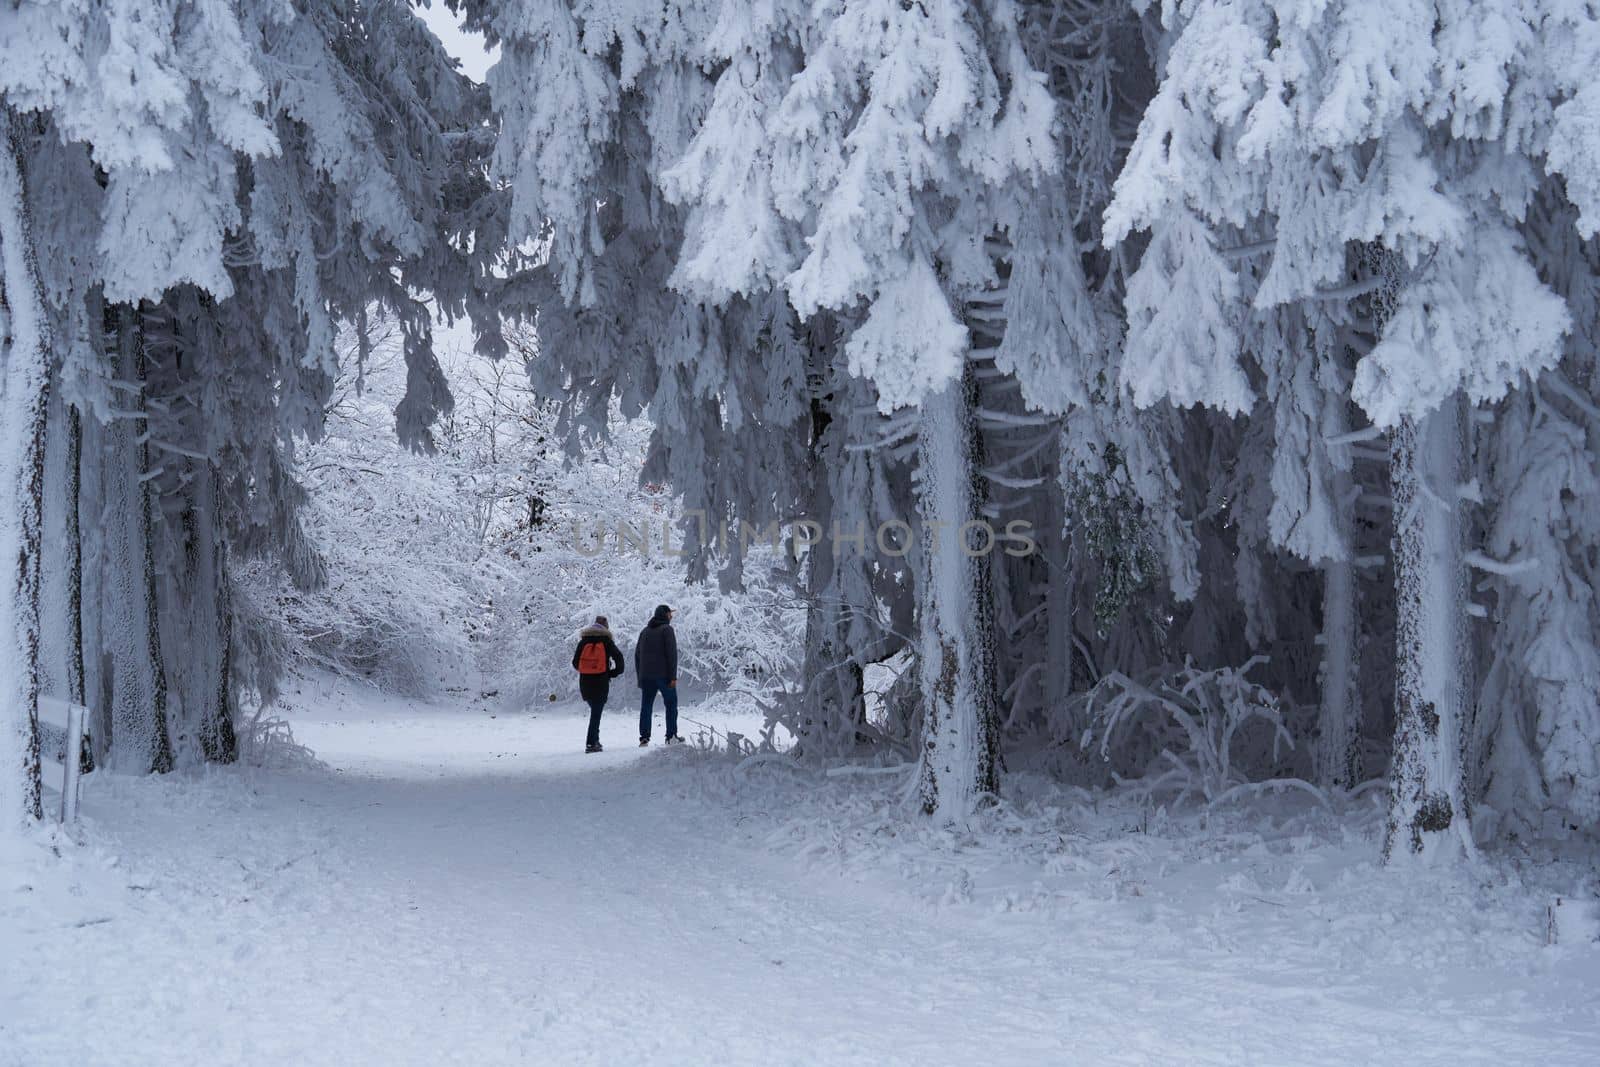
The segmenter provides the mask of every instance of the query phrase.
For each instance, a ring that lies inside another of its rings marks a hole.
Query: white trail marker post
[[[70,824],[76,821],[81,775],[94,769],[92,757],[85,758],[85,726],[88,708],[56,698],[41,696],[39,700],[39,719],[41,750],[41,777],[46,785],[60,781],[61,797],[60,822]]]

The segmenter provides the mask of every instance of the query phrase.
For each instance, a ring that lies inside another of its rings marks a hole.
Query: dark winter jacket
[[[646,678],[672,680],[678,677],[678,661],[675,634],[665,614],[652,618],[649,624],[639,635],[635,653],[636,673],[641,686]]]
[[[609,630],[598,625],[590,625],[580,632],[580,639],[572,657],[573,669],[577,669],[584,645],[597,641],[604,645],[608,659],[608,674],[579,675],[580,692],[585,700],[605,697],[608,693],[610,679],[621,675],[625,668],[624,658],[617,647]]]

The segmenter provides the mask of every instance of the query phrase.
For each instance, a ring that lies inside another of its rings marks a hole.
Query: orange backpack
[[[579,653],[578,668],[581,675],[597,675],[607,673],[609,664],[605,644],[602,640],[592,639],[585,642]]]

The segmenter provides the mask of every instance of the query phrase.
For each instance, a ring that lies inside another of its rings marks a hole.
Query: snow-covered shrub
[[[336,384],[321,439],[301,445],[295,472],[309,493],[301,518],[309,540],[321,558],[326,581],[312,589],[297,586],[275,566],[246,562],[238,575],[261,614],[283,631],[272,643],[288,650],[290,661],[359,678],[392,691],[419,694],[438,688],[472,660],[470,637],[481,621],[485,594],[474,531],[475,482],[480,472],[472,456],[451,449],[448,438],[433,455],[403,450],[395,440],[393,411],[404,394],[406,370],[392,338],[377,336],[375,351],[358,372],[355,358],[340,361],[348,368]]]
[[[297,656],[310,665],[364,678],[393,692],[429,692],[452,665],[470,661],[469,631],[481,611],[482,585],[458,527],[441,519],[453,509],[448,486],[433,478],[414,476],[419,459],[388,445],[393,457],[363,456],[352,441],[334,439],[319,447],[309,480],[313,490],[303,518],[308,532],[327,562],[327,583],[316,589],[299,589],[273,567],[246,574],[273,601],[278,620],[297,640]]]
[[[1205,670],[1193,666],[1155,671],[1140,680],[1112,671],[1084,696],[1082,711],[1088,722],[1079,745],[1086,750],[1095,745],[1119,782],[1137,774],[1137,788],[1151,793],[1175,792],[1179,801],[1197,793],[1211,804],[1256,785],[1305,785],[1290,758],[1295,747],[1278,697],[1246,676],[1265,659],[1256,656],[1242,666]]]
[[[238,743],[240,759],[245,765],[271,770],[303,770],[322,765],[313,752],[295,739],[291,726],[285,719],[271,712],[269,704],[259,703],[242,717],[238,727]]]

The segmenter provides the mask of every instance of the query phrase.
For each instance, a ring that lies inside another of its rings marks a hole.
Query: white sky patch
[[[463,30],[458,17],[444,5],[443,0],[422,0],[413,5],[418,15],[436,34],[449,54],[460,62],[463,72],[475,82],[483,82],[488,68],[498,60],[499,48],[487,48],[483,35]]]

